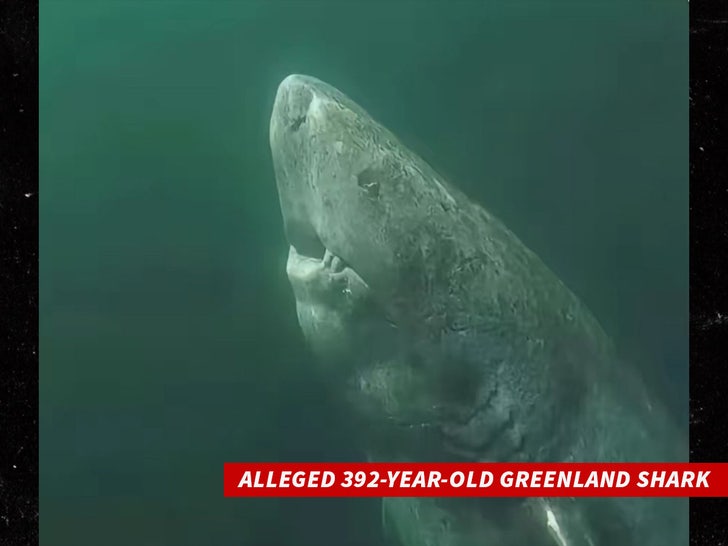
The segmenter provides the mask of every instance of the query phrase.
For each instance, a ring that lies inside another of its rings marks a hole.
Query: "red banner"
[[[295,463],[224,463],[224,496],[229,497],[728,497],[728,463],[699,464],[695,463],[550,463],[546,464],[510,463]]]

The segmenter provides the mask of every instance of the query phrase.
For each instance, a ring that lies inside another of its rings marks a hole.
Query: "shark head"
[[[538,375],[525,387],[533,390],[533,398],[548,388],[547,366],[531,365],[530,357],[542,350],[541,325],[552,319],[543,313],[562,312],[550,304],[555,294],[548,289],[544,303],[535,295],[533,279],[541,276],[549,285],[554,282],[542,265],[500,222],[445,182],[432,168],[348,97],[330,85],[309,76],[290,75],[278,87],[270,123],[270,145],[289,252],[287,272],[295,296],[298,319],[307,342],[325,368],[324,377],[336,380],[335,391],[347,393],[357,409],[369,421],[429,425],[437,422],[464,425],[489,400],[494,414],[450,435],[481,437],[498,434],[508,423],[516,399],[501,385],[534,374]],[[515,431],[513,441],[500,443],[515,449],[520,441]],[[561,297],[561,284],[556,282],[556,297]]]
[[[286,235],[291,247],[288,271],[296,287],[302,275],[307,278],[314,260],[337,268],[345,264],[384,306],[391,307],[394,319],[396,304],[406,304],[414,274],[421,274],[423,262],[436,265],[432,255],[440,249],[453,249],[443,240],[454,237],[453,229],[468,229],[460,221],[452,222],[452,212],[458,205],[454,190],[445,187],[436,174],[357,104],[332,86],[310,76],[290,75],[282,81],[277,92],[270,123],[270,144]]]
[[[399,208],[397,201],[407,198],[397,194],[391,179],[394,173],[385,173],[387,157],[386,131],[356,104],[335,88],[315,78],[302,75],[290,75],[279,85],[270,122],[270,143],[285,231],[290,246],[287,273],[295,295],[298,318],[305,337],[321,361],[333,364],[329,372],[342,371],[349,375],[351,368],[379,358],[384,359],[396,338],[395,325],[387,319],[383,306],[377,305],[377,292],[391,289],[396,249],[387,242],[388,233]],[[372,340],[377,340],[378,349],[371,348]]]
[[[270,141],[286,235],[295,253],[300,256],[322,260],[327,251],[345,262],[373,287],[380,291],[392,290],[398,262],[397,250],[402,243],[400,235],[426,218],[413,205],[414,194],[401,157],[403,150],[394,137],[344,94],[326,83],[309,76],[292,75],[285,78],[278,88],[270,124]]]
[[[334,87],[308,75],[289,75],[278,87],[270,123],[270,145],[287,241],[290,245],[287,272],[295,297],[299,321],[305,337],[321,361],[331,363],[331,371],[343,371],[359,393],[366,392],[388,415],[401,414],[404,406],[430,409],[435,403],[421,382],[426,380],[415,368],[434,353],[426,348],[425,336],[414,335],[412,331],[439,317],[429,309],[441,295],[427,294],[428,286],[454,266],[454,231],[470,229],[459,220],[453,222],[458,196],[441,182],[436,174],[363,109]]]

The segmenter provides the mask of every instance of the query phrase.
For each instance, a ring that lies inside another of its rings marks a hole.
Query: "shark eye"
[[[366,168],[357,175],[357,185],[364,190],[369,197],[375,199],[379,196],[380,186],[377,174],[373,168]]]

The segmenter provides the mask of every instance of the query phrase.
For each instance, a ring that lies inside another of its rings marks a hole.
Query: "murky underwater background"
[[[686,423],[688,315],[687,2],[680,0],[492,2],[460,1],[127,1],[41,0],[41,536],[44,546],[379,545],[380,515],[376,500],[227,500],[222,497],[222,462],[233,460],[356,460],[348,430],[311,372],[310,358],[298,329],[284,269],[286,251],[268,147],[268,120],[277,83],[290,72],[308,72],[344,90],[459,186],[499,216],[584,299],[628,357],[640,363],[670,402],[677,419]]]

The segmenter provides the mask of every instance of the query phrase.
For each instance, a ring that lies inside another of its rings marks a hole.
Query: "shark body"
[[[286,236],[290,244],[287,272],[295,297],[299,324],[319,363],[319,370],[349,412],[363,451],[372,460],[554,462],[687,461],[687,444],[657,400],[651,397],[635,370],[620,361],[608,336],[586,307],[499,219],[461,193],[347,96],[330,85],[310,76],[290,75],[278,87],[270,123],[270,143]],[[688,545],[688,507],[685,499],[406,499],[383,499],[383,518],[388,538],[401,546],[680,546]]]

